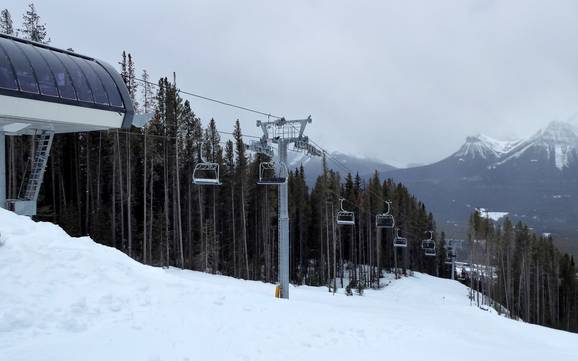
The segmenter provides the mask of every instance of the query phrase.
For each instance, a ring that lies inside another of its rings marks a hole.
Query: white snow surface
[[[97,244],[87,237],[73,239],[57,226],[47,223],[36,223],[27,218],[0,209],[0,230],[4,243],[0,248],[0,360],[15,361],[141,360],[145,361],[174,360],[367,360],[371,359],[434,360],[578,360],[578,335],[516,321],[470,306],[466,288],[457,282],[419,274],[392,282],[382,290],[367,290],[363,296],[330,295],[325,288],[291,287],[291,300],[273,299],[273,285],[175,269],[166,270],[139,264],[117,250]]]
[[[480,212],[482,217],[487,217],[492,220],[494,221],[498,221],[509,214],[509,212],[497,211],[487,211],[483,208],[479,208],[479,212]]]

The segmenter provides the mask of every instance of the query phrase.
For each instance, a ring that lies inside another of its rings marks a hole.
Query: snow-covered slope
[[[289,301],[273,299],[273,285],[174,269],[166,270],[141,265],[116,250],[96,244],[88,238],[71,238],[56,226],[32,221],[0,209],[0,231],[4,240],[0,250],[0,359],[13,361],[120,360],[357,360],[380,359],[423,360],[576,360],[578,356],[578,335],[514,321],[470,306],[465,288],[459,283],[419,274],[392,283],[380,291],[367,291],[364,296],[331,295],[324,288],[292,287]]]

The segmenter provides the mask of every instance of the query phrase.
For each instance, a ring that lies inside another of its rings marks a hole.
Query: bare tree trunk
[[[336,243],[335,221],[335,218],[334,220],[335,214],[332,205],[332,227],[333,249],[333,291],[334,295],[336,293],[337,285],[337,274]]]
[[[122,249],[125,250],[125,241],[126,241],[125,237],[124,210],[124,198],[123,193],[124,193],[122,169],[121,149],[120,146],[119,134],[117,130],[115,133],[116,137],[117,148],[118,162],[118,167],[119,175],[118,179],[119,183],[120,208],[121,232],[121,241]]]
[[[101,180],[102,158],[102,132],[99,132],[98,158],[97,173],[96,196],[96,213],[98,217],[100,215],[101,199]]]
[[[153,160],[151,157],[150,170],[149,192],[150,194],[150,207],[149,212],[150,216],[149,229],[149,238],[148,236],[149,244],[148,251],[149,253],[148,258],[150,263],[152,260],[152,242],[154,214],[153,211],[154,196],[153,191],[154,187],[154,180],[153,176],[154,172],[154,165]]]
[[[142,255],[143,263],[147,264],[147,133],[145,127],[144,132],[143,157],[143,168],[144,166],[143,175],[143,253]]]
[[[201,256],[203,257],[204,261],[203,267],[203,271],[206,271],[207,265],[206,255],[204,243],[205,241],[204,220],[203,204],[202,197],[201,187],[197,187],[198,191],[199,216],[200,224],[201,247]]]
[[[166,239],[165,242],[166,252],[165,256],[166,258],[165,260],[167,268],[170,264],[169,241],[170,237],[169,228],[169,206],[168,183],[168,173],[167,166],[168,162],[167,155],[166,136],[163,140],[164,150],[164,160],[163,164],[164,176],[164,206],[165,228],[165,235]]]
[[[212,236],[213,254],[213,273],[214,273],[218,272],[219,266],[219,247],[217,239],[216,230],[217,226],[216,217],[216,191],[214,186],[212,190],[213,206],[213,218],[213,232]]]
[[[248,257],[247,236],[246,222],[245,201],[244,186],[245,185],[241,184],[242,213],[243,231],[244,254],[245,267],[246,271],[246,278],[249,279],[249,270]]]
[[[112,230],[111,238],[112,246],[117,247],[116,242],[116,162],[116,155],[117,151],[116,146],[113,146],[113,161],[112,184],[112,218],[111,222]]]
[[[132,250],[132,193],[131,176],[132,172],[131,165],[131,131],[129,128],[127,135],[127,220],[128,242],[128,253],[129,257],[133,257]]]
[[[84,224],[86,234],[89,234],[90,205],[90,168],[91,170],[90,163],[90,154],[89,139],[87,135],[86,140],[87,140],[86,149],[86,174],[85,197],[85,226]]]
[[[182,222],[181,213],[181,208],[180,185],[179,156],[178,137],[175,141],[175,148],[176,156],[175,154],[176,172],[176,194],[177,194],[176,198],[177,206],[176,205],[177,211],[177,224],[176,224],[178,236],[180,252],[180,258],[181,268],[184,269],[184,254],[182,234],[181,220]]]
[[[235,197],[234,190],[234,185],[232,185],[231,188],[231,209],[232,229],[233,251],[233,277],[237,277],[238,273],[237,272],[237,256],[236,252],[237,248],[236,243],[236,238],[235,205],[234,201]]]
[[[326,233],[325,237],[326,241],[326,249],[327,271],[327,275],[326,279],[328,287],[330,288],[331,286],[331,275],[330,252],[330,248],[329,241],[330,243],[329,230],[329,219],[328,212],[329,210],[326,203],[325,210],[325,217]]]

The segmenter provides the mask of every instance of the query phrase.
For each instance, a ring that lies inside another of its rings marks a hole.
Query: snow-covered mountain
[[[484,207],[493,211],[506,212],[512,217],[523,221],[533,227],[539,232],[552,233],[559,242],[558,246],[567,251],[578,255],[578,242],[574,241],[578,222],[578,152],[578,128],[569,123],[556,121],[527,138],[509,141],[500,141],[484,135],[470,136],[456,152],[441,161],[421,167],[393,170],[383,174],[406,184],[412,192],[428,205],[434,212],[438,220],[447,224],[446,229],[451,232],[457,228],[464,229],[468,216],[475,207]]]
[[[578,161],[577,155],[578,145],[578,129],[571,124],[557,121],[551,123],[544,129],[539,131],[534,135],[527,139],[519,142],[508,151],[503,154],[496,166],[500,166],[515,161],[522,161],[534,163],[544,162],[562,171],[566,168],[569,168]]]
[[[452,157],[458,159],[459,161],[478,160],[483,160],[489,162],[493,162],[499,160],[520,142],[519,140],[515,141],[500,141],[484,135],[473,136],[467,137],[466,141],[457,152],[452,155]]]
[[[165,269],[142,265],[116,249],[97,244],[87,237],[72,238],[56,225],[40,222],[0,209],[0,231],[3,241],[0,252],[0,359],[8,361],[56,361],[149,360],[153,361],[194,360],[369,360],[383,358],[385,349],[390,359],[439,361],[456,360],[575,360],[578,353],[578,335],[509,319],[473,306],[469,300],[467,288],[458,282],[417,273],[399,280],[389,276],[382,281],[388,286],[378,290],[366,290],[363,296],[346,296],[341,288],[334,296],[323,287],[291,286],[291,300],[282,300],[273,298],[274,285],[178,269]]]
[[[484,135],[471,136],[466,138],[466,142],[450,157],[460,162],[481,161],[491,168],[495,168],[504,165],[508,165],[512,162],[539,163],[545,166],[552,166],[561,171],[566,168],[570,168],[571,164],[578,162],[577,152],[578,148],[578,128],[567,122],[553,121],[546,127],[528,138],[509,141],[498,140]]]

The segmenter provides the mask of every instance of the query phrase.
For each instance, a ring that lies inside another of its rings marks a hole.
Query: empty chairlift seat
[[[434,240],[433,239],[433,233],[432,231],[428,231],[425,233],[429,233],[430,237],[427,239],[422,240],[422,244],[421,247],[424,251],[425,256],[435,256],[436,254],[436,245]]]
[[[399,236],[399,229],[396,230],[396,235],[393,240],[393,246],[396,247],[403,248],[407,247],[408,242],[407,239],[407,238]]]
[[[336,215],[336,223],[339,225],[354,225],[355,223],[355,217],[354,212],[350,211],[347,211],[343,209],[343,203],[345,199],[341,198],[343,199],[340,199],[340,206],[341,210],[338,211]]]
[[[377,214],[375,220],[376,224],[376,228],[394,228],[395,224],[394,217],[390,214],[391,208],[391,203],[390,201],[386,201],[387,210],[386,212],[381,214]]]
[[[278,162],[261,162],[259,166],[259,178],[256,184],[263,185],[278,185],[283,184],[287,182],[287,177],[288,173],[287,168],[284,163]]]
[[[376,215],[376,227],[379,228],[393,228],[395,225],[393,215],[387,214],[380,214]]]
[[[219,174],[219,164],[211,162],[203,162],[196,164],[196,165],[193,171],[193,183],[197,185],[221,185]]]
[[[425,256],[436,256],[437,254],[437,253],[435,248],[427,248],[423,250],[425,251],[424,252]]]
[[[407,247],[407,238],[398,236],[397,235],[394,239],[394,247]]]
[[[448,246],[446,250],[446,258],[445,263],[448,264],[453,264],[453,262],[456,256],[455,255],[454,250],[452,247]]]

